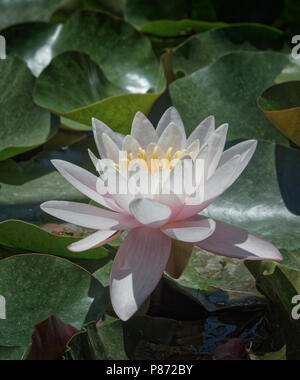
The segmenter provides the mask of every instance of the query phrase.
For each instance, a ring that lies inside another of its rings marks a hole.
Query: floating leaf
[[[175,49],[173,61],[174,69],[178,76],[190,74],[206,66],[215,62],[223,56],[233,52],[244,51],[255,51],[258,49],[266,50],[265,49],[283,50],[284,46],[284,33],[274,28],[263,25],[253,24],[236,24],[196,35],[192,37]],[[286,51],[289,52],[288,47],[286,47]]]
[[[283,252],[285,260],[281,263],[268,263],[264,262],[256,263],[247,263],[247,266],[256,278],[258,288],[268,299],[270,303],[271,315],[275,322],[279,324],[283,331],[287,345],[287,356],[288,360],[300,360],[299,342],[300,336],[300,328],[299,321],[293,319],[292,311],[295,306],[292,302],[293,298],[300,294],[300,256],[299,251],[291,252]]]
[[[300,151],[269,143],[260,142],[257,150],[249,165],[238,181],[233,185],[219,198],[208,208],[206,214],[218,220],[221,220],[238,226],[271,241],[279,247],[289,249],[298,249],[300,242],[300,200],[296,189],[300,188],[300,173],[298,169],[300,165]]]
[[[65,53],[53,59],[49,66],[41,75],[38,80],[34,98],[37,104],[41,106],[65,117],[87,125],[91,124],[92,117],[98,118],[125,134],[130,132],[130,122],[138,110],[148,113],[157,95],[152,94],[136,95],[129,94],[128,90],[117,87],[106,78],[100,68],[85,55],[80,53]],[[114,116],[119,115],[119,118]]]
[[[123,15],[125,6],[125,1],[127,0],[83,0],[83,5],[84,9],[97,10],[98,10],[110,13],[121,17]]]
[[[89,199],[84,196],[66,181],[55,169],[51,163],[51,159],[62,159],[84,167],[92,172],[96,172],[89,159],[87,150],[90,149],[96,153],[96,149],[93,138],[89,138],[73,145],[67,149],[62,149],[56,152],[45,152],[28,161],[16,163],[10,160],[0,163],[0,206],[1,208],[0,221],[12,219],[18,219],[41,225],[48,223],[51,219],[40,208],[41,203],[51,200],[61,200],[83,202],[89,202]]]
[[[211,21],[215,21],[216,17],[213,5],[211,0],[203,0],[199,2],[188,0],[189,1],[181,0],[174,0],[171,2],[164,2],[157,0],[153,0],[150,2],[146,0],[127,0],[125,16],[130,23],[143,31],[145,27],[147,27],[150,22],[157,20],[178,20],[187,19]]]
[[[283,83],[273,86],[265,91],[258,100],[258,104],[266,116],[275,126],[279,128],[282,133],[296,144],[300,146],[300,81],[295,82],[289,82]]]
[[[60,318],[63,322],[71,325],[78,329],[81,329],[92,307],[94,300],[90,294],[92,277],[88,272],[66,260],[53,256],[31,254],[11,257],[0,261],[0,292],[6,299],[7,320],[0,320],[0,346],[17,346],[29,344],[34,325],[53,314]],[[97,301],[98,317],[105,306]],[[98,282],[98,296],[104,290]]]
[[[34,331],[32,335],[32,341],[29,354],[27,360],[33,361],[40,360],[54,361],[60,359],[66,348],[67,343],[73,336],[79,332],[79,331],[72,326],[64,323],[61,320],[54,316],[50,316],[50,317],[43,321],[39,323],[34,327]]]
[[[18,24],[23,22],[32,21],[48,21],[53,13],[61,6],[67,1],[63,0],[51,0],[51,3],[47,0],[26,0],[26,6],[22,1],[16,0],[0,0],[0,6],[1,10],[0,17],[0,30],[10,25]]]
[[[33,90],[35,83],[35,79],[24,62],[16,58],[10,58],[0,61],[0,157],[0,161],[32,149],[46,142],[56,131],[59,125],[56,119],[50,120],[50,113],[34,104],[32,97]]]
[[[288,145],[288,141],[264,116],[258,108],[256,101],[264,89],[273,84],[276,77],[289,61],[288,55],[275,52],[239,52],[223,56],[216,62],[172,83],[170,87],[170,93],[173,104],[177,107],[183,118],[188,133],[191,133],[201,120],[210,115],[215,115],[218,125],[227,121],[230,125],[228,136],[229,140],[240,139],[257,139],[275,142],[284,145]]]
[[[124,349],[123,334],[123,329],[121,321],[113,319],[109,319],[97,327],[94,325],[88,325],[85,331],[75,336],[69,343],[65,356],[66,360],[127,360],[127,356]]]
[[[58,236],[45,231],[37,226],[17,220],[11,220],[0,223],[0,245],[13,249],[18,249],[29,252],[45,253],[68,258],[85,259],[100,259],[105,257],[108,255],[108,251],[103,247],[80,253],[73,253],[66,248],[71,244],[77,242],[80,238],[64,236]]]

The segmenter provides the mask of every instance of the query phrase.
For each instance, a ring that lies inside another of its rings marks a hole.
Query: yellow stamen
[[[171,161],[172,157],[172,155],[173,147],[170,147],[167,152],[166,155],[166,159],[170,161]]]
[[[153,151],[152,155],[152,159],[154,160],[158,159],[158,154],[157,154],[159,146],[157,145],[156,145]]]

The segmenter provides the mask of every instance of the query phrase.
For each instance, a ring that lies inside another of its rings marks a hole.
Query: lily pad
[[[84,259],[100,259],[105,257],[108,255],[108,251],[102,247],[85,252],[79,253],[73,253],[67,249],[69,245],[80,240],[80,238],[64,236],[59,236],[49,233],[35,225],[16,220],[11,220],[0,223],[0,245],[10,248],[24,250],[24,251],[41,253],[50,254],[67,258]]]
[[[125,4],[126,0],[83,0],[83,5],[84,9],[95,10],[97,10],[110,13],[117,16],[122,17],[124,12]]]
[[[51,3],[47,0],[26,0],[25,5],[23,1],[15,0],[1,0],[0,3],[1,12],[0,15],[0,30],[8,26],[24,22],[31,21],[48,21],[53,13],[61,6],[67,1],[63,0],[51,0]]]
[[[300,201],[297,190],[300,186],[300,173],[298,169],[300,164],[300,152],[297,150],[269,143],[260,142],[254,157],[245,171],[236,183],[231,187],[207,209],[206,214],[218,220],[224,221],[238,226],[271,241],[279,247],[287,249],[297,249],[300,244]]]
[[[53,256],[30,254],[11,257],[0,261],[0,293],[6,298],[7,320],[0,320],[0,346],[21,346],[29,344],[34,325],[53,314],[66,323],[80,330],[81,329],[94,302],[94,298],[89,295],[92,277],[88,272],[66,260]],[[100,319],[100,311],[103,305],[98,305]],[[98,282],[99,287],[102,288]]]
[[[128,360],[127,356],[125,352],[124,345],[122,321],[111,318],[109,318],[101,323],[98,327],[92,324],[87,326],[83,332],[73,337],[69,343],[65,355],[65,360]]]
[[[287,356],[288,360],[300,360],[300,354],[299,344],[300,334],[300,328],[299,321],[295,320],[292,313],[295,306],[292,301],[294,297],[300,295],[300,256],[299,251],[292,252],[284,251],[283,253],[285,260],[281,263],[248,263],[247,266],[256,278],[258,288],[268,299],[270,303],[271,314],[276,323],[283,329],[283,333],[287,344]]]
[[[10,160],[0,163],[0,204],[1,210],[0,221],[15,219],[21,220],[36,224],[42,225],[52,221],[40,208],[40,204],[46,201],[53,200],[59,200],[74,201],[88,203],[89,199],[84,196],[66,181],[55,169],[51,163],[51,159],[62,159],[83,167],[95,173],[95,169],[90,161],[87,150],[90,149],[96,153],[96,149],[93,138],[88,138],[73,145],[69,148],[51,152],[45,152],[38,155],[31,160],[17,163]]]
[[[289,82],[283,83],[273,86],[265,91],[258,100],[258,104],[266,116],[282,133],[300,147],[300,81],[295,82]]]
[[[150,22],[158,20],[178,20],[187,19],[211,21],[216,21],[216,16],[215,11],[211,0],[194,1],[188,0],[189,1],[181,0],[174,0],[171,2],[164,2],[157,0],[153,0],[150,2],[146,0],[127,0],[125,16],[129,22],[140,30],[144,31],[144,27],[147,27]]]
[[[97,12],[83,11],[77,13],[64,24],[54,25],[41,23],[17,25],[2,32],[7,41],[8,55],[15,55],[25,60],[37,77],[41,72],[51,61],[57,55],[67,51],[78,51],[89,55],[91,59],[99,65],[108,79],[116,85],[133,93],[145,93],[156,90],[160,85],[160,77],[161,69],[152,51],[150,41],[127,23]],[[96,48],[101,40],[101,46]],[[30,40],[30,44],[23,44]]]
[[[17,58],[10,58],[0,61],[0,157],[0,161],[4,160],[32,149],[46,142],[56,131],[59,125],[57,118],[51,120],[50,113],[39,107],[33,102],[32,95],[35,84],[35,79],[24,62]]]
[[[275,28],[264,25],[254,24],[235,24],[193,36],[174,50],[173,64],[175,73],[179,76],[190,74],[206,66],[215,62],[223,56],[233,52],[244,51],[251,51],[271,49],[280,51],[284,49],[289,53],[289,48],[284,46],[284,36],[283,32]]]
[[[288,140],[266,119],[257,106],[256,100],[265,89],[274,83],[276,77],[290,60],[287,54],[273,52],[238,52],[223,56],[216,62],[172,83],[170,87],[170,93],[173,104],[180,111],[186,126],[187,132],[191,133],[201,120],[210,115],[215,115],[218,124],[226,122],[230,124],[228,140],[241,139],[260,139],[285,145],[289,145]]]
[[[75,53],[65,53],[53,59],[50,65],[41,75],[38,80],[34,97],[37,104],[58,114],[64,117],[64,120],[69,119],[85,125],[90,125],[92,117],[100,119],[118,131],[125,134],[130,132],[130,121],[133,120],[135,113],[139,110],[147,114],[150,110],[152,105],[159,95],[157,94],[131,94],[128,89],[120,88],[108,81],[101,69],[84,54]]]

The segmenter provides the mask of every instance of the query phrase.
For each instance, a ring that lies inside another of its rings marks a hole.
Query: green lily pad
[[[28,347],[0,347],[0,360],[3,361],[14,361],[18,360],[19,361],[26,360],[27,353],[28,351]]]
[[[187,19],[211,21],[216,21],[216,16],[215,11],[211,0],[203,0],[199,2],[188,0],[189,1],[181,0],[174,0],[171,2],[164,2],[157,0],[153,0],[150,2],[146,0],[127,0],[125,15],[127,20],[134,26],[143,31],[145,26],[153,21],[160,20],[178,20]]]
[[[0,261],[0,293],[6,298],[6,320],[0,320],[0,346],[21,346],[29,344],[34,325],[51,315],[55,315],[64,322],[80,330],[85,322],[95,299],[90,295],[91,275],[81,268],[64,259],[53,256],[30,254],[11,257]],[[99,317],[100,319],[102,305],[98,303]],[[103,289],[98,282],[98,292]]]
[[[299,342],[300,336],[300,328],[299,321],[294,319],[292,313],[295,306],[292,302],[293,298],[300,294],[300,256],[299,251],[292,252],[284,251],[283,253],[285,260],[281,263],[247,263],[247,266],[256,278],[258,288],[268,299],[270,303],[271,313],[273,318],[283,330],[287,347],[287,356],[288,360],[300,360]]]
[[[206,214],[218,220],[221,220],[238,226],[271,241],[279,247],[292,250],[298,248],[300,244],[300,200],[297,191],[294,191],[300,187],[300,173],[298,169],[300,164],[300,152],[295,149],[288,148],[270,143],[260,142],[254,157],[245,171],[237,182],[230,188],[207,209]]]
[[[295,82],[289,82],[283,83],[273,86],[265,91],[258,100],[258,104],[266,116],[282,133],[300,147],[300,80]]]
[[[215,115],[218,124],[228,122],[230,126],[228,140],[243,139],[260,139],[285,145],[289,145],[288,141],[263,115],[257,105],[256,100],[265,89],[274,83],[276,77],[289,61],[288,55],[275,52],[238,52],[223,56],[216,62],[172,83],[170,87],[170,93],[172,101],[182,115],[188,133],[191,133],[201,120],[210,115]]]
[[[265,25],[253,24],[236,24],[193,36],[184,43],[179,46],[174,52],[173,63],[175,73],[179,76],[190,74],[206,66],[215,62],[223,56],[233,52],[244,51],[255,51],[258,49],[263,50],[267,49],[280,50],[284,49],[284,34],[280,30]],[[288,47],[286,47],[286,51],[289,52]]]
[[[83,0],[83,5],[84,9],[95,10],[97,10],[110,13],[117,16],[122,17],[124,12],[125,4],[126,0]]]
[[[145,93],[156,90],[161,85],[160,78],[161,69],[152,51],[150,41],[131,27],[128,23],[97,12],[83,11],[77,13],[64,24],[54,25],[41,23],[17,25],[2,32],[7,41],[7,55],[15,55],[25,60],[37,77],[41,72],[51,61],[57,55],[67,51],[78,51],[89,55],[91,59],[99,65],[108,79],[116,85],[133,93]],[[96,48],[101,40],[101,46]],[[25,42],[30,40],[30,44]]]
[[[66,360],[128,360],[127,356],[125,352],[124,345],[122,321],[111,318],[108,318],[97,327],[94,325],[88,325],[83,332],[74,336],[69,343],[65,355],[64,354]]]
[[[99,67],[84,54],[75,53],[65,53],[53,59],[50,65],[41,75],[38,80],[34,97],[37,104],[58,114],[64,116],[65,119],[72,119],[86,125],[90,125],[92,117],[98,118],[110,125],[120,132],[125,134],[130,132],[130,123],[138,109],[148,114],[154,101],[159,96],[156,94],[132,95],[126,88],[122,89],[109,82]]]
[[[35,85],[35,79],[26,65],[26,64],[17,58],[10,58],[0,61],[0,157],[0,161],[4,160],[32,149],[46,142],[56,131],[58,127],[58,120],[50,118],[50,113],[34,104],[32,97],[33,89]]]
[[[42,225],[54,220],[48,217],[40,208],[40,204],[46,201],[53,200],[62,200],[88,203],[90,200],[83,195],[66,181],[54,168],[50,160],[55,159],[60,159],[69,161],[86,169],[96,174],[95,170],[89,158],[87,150],[90,148],[93,152],[97,152],[93,138],[88,138],[73,145],[69,148],[51,152],[45,152],[38,155],[31,160],[17,163],[10,160],[0,163],[0,206],[1,208],[0,221],[15,219],[21,220],[36,224]]]
[[[0,30],[12,25],[30,21],[48,21],[53,13],[61,6],[67,1],[63,0],[51,0],[50,2],[47,0],[26,0],[25,5],[23,1],[15,0],[1,0],[0,3],[1,12],[0,17]]]
[[[176,281],[182,286],[194,289],[207,290],[212,287],[214,287],[225,290],[230,290],[244,292],[248,292],[257,295],[256,285],[254,277],[249,273],[242,260],[230,259],[212,254],[199,249],[200,248],[195,248],[188,265],[181,277]]]
[[[188,36],[195,33],[202,33],[213,29],[222,27],[226,25],[225,23],[217,22],[212,22],[193,20],[185,19],[176,21],[174,20],[163,20],[153,21],[148,23],[141,28],[142,32],[157,36],[167,37]]]
[[[35,225],[16,220],[11,220],[0,223],[0,245],[14,249],[14,248],[30,252],[50,254],[67,258],[84,259],[100,259],[105,257],[108,255],[108,251],[104,248],[99,248],[80,253],[73,253],[67,249],[69,245],[80,240],[80,238],[64,236],[59,236],[49,233]]]

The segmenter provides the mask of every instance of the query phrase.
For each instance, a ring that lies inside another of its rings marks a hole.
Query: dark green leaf
[[[57,9],[61,6],[67,1],[63,0],[26,0],[25,5],[23,1],[15,0],[0,0],[0,7],[1,11],[0,16],[0,30],[8,26],[24,22],[33,21],[48,21],[53,13]]]
[[[81,329],[93,304],[94,300],[89,294],[92,277],[88,272],[66,260],[57,257],[42,255],[31,254],[11,257],[0,261],[0,294],[6,298],[6,320],[0,320],[0,345],[7,346],[27,345],[30,341],[30,336],[33,330],[33,326],[50,315],[54,314],[64,322],[73,326],[77,329]],[[103,312],[103,305],[98,303],[99,319],[101,307]]]
[[[24,62],[16,58],[9,58],[0,62],[0,161],[9,158],[43,144],[52,136],[57,129],[58,125],[57,120],[54,120],[51,126],[50,113],[42,109],[35,104],[32,99],[32,94],[35,83],[35,79]]]
[[[210,115],[215,115],[218,124],[228,122],[230,126],[228,136],[229,140],[240,139],[257,139],[275,142],[284,145],[288,145],[288,141],[263,115],[257,105],[256,101],[264,89],[273,84],[276,77],[289,61],[288,55],[272,52],[239,52],[223,56],[215,63],[199,70],[190,75],[176,81],[170,86],[170,93],[174,106],[178,108],[184,120],[187,132],[191,133],[201,120]]]
[[[64,236],[58,236],[47,232],[37,226],[20,221],[14,220],[11,220],[0,223],[0,245],[13,249],[18,249],[30,252],[45,253],[68,258],[83,259],[100,259],[105,257],[108,255],[108,251],[103,247],[80,253],[73,253],[67,249],[69,245],[80,240],[80,238]]]

